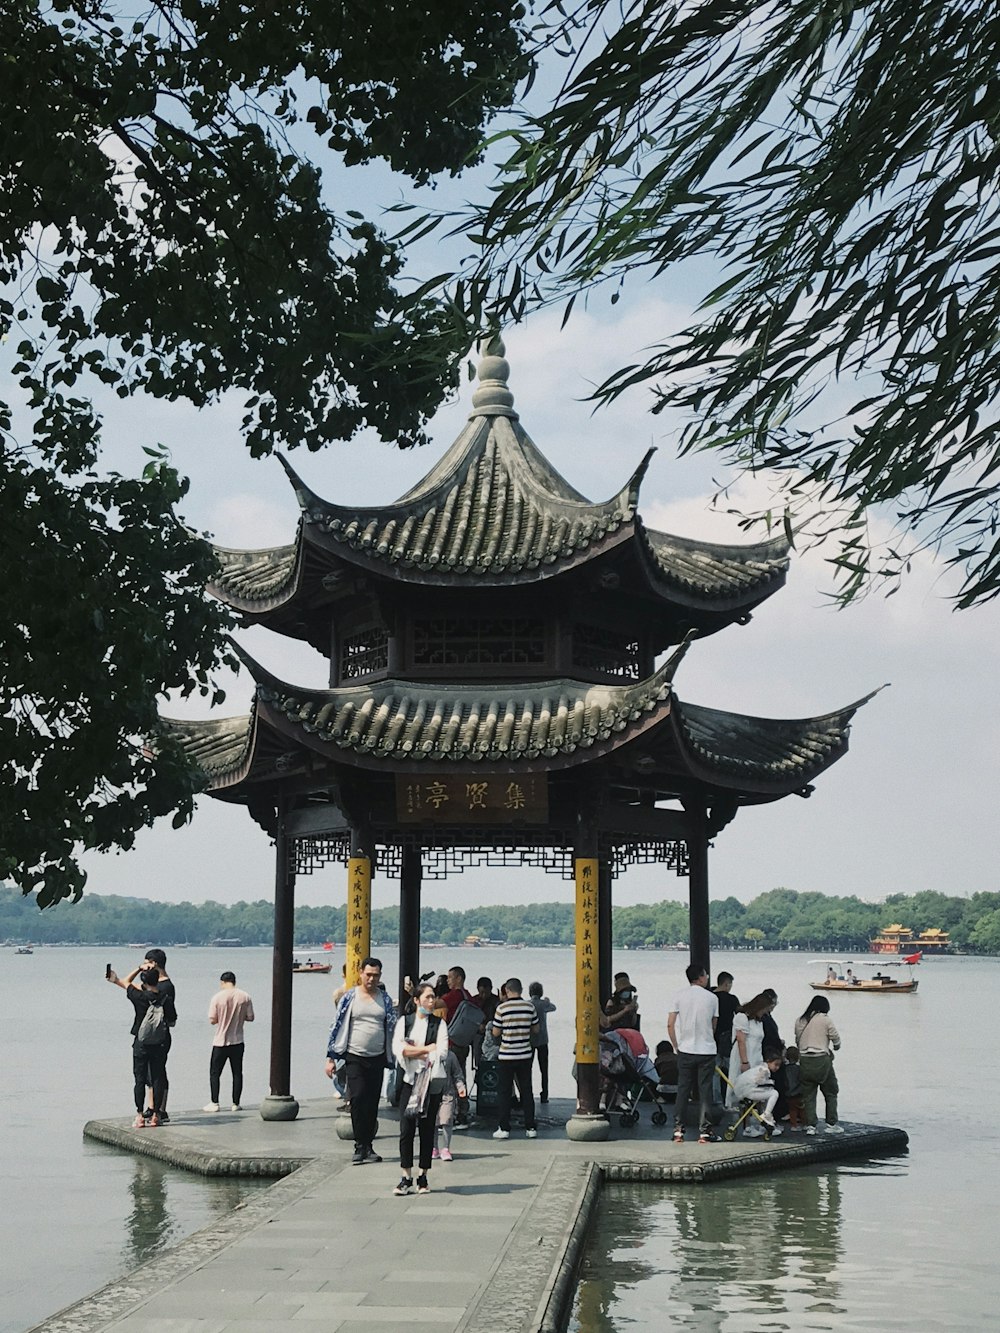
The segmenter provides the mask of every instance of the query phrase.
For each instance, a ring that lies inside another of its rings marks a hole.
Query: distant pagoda
[[[659,862],[689,877],[691,957],[709,962],[707,844],[743,807],[811,793],[813,781],[847,751],[851,718],[865,699],[819,717],[785,720],[752,717],[680,701],[673,680],[693,640],[749,620],[754,608],[784,585],[790,556],[784,537],[743,545],[709,543],[649,530],[638,515],[639,489],[653,450],[609,501],[593,504],[561,477],[528,437],[514,409],[503,345],[496,339],[480,362],[468,425],[426,478],[388,506],[345,506],[322,499],[282,460],[302,509],[298,530],[289,545],[254,551],[216,549],[220,572],[211,591],[251,623],[306,641],[330,660],[329,688],[316,690],[281,681],[241,652],[257,684],[250,714],[227,719],[170,723],[216,798],[244,804],[277,845],[275,1033],[272,1048],[272,1094],[286,1096],[291,1001],[276,990],[290,957],[294,877],[336,860],[348,863],[348,963],[352,968],[368,949],[368,885],[373,864],[401,877],[400,977],[418,975],[420,882],[423,874],[438,878],[469,864],[534,864],[576,878],[578,894],[578,1006],[594,1042],[582,1041],[581,1107],[589,1111],[599,1002],[611,993],[611,880],[631,863]]]

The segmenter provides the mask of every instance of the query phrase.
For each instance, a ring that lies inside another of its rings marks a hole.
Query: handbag
[[[427,1109],[427,1100],[430,1089],[432,1070],[431,1062],[425,1062],[421,1066],[414,1079],[411,1093],[403,1114],[408,1117],[417,1118],[423,1116]]]

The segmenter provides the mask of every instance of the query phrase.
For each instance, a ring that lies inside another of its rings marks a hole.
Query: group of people
[[[693,963],[686,970],[688,985],[675,997],[668,1015],[668,1034],[676,1065],[675,1142],[684,1142],[687,1104],[696,1087],[700,1106],[699,1143],[719,1142],[713,1123],[720,1096],[717,1070],[727,1070],[725,1103],[729,1109],[749,1100],[763,1108],[758,1114],[764,1128],[751,1125],[743,1132],[750,1137],[783,1132],[777,1121],[787,1119],[791,1130],[816,1135],[818,1093],[823,1092],[826,1133],[842,1134],[838,1113],[839,1087],[834,1069],[834,1052],[840,1048],[841,1038],[829,1014],[830,1006],[826,996],[815,996],[794,1025],[795,1045],[784,1046],[773,1014],[779,999],[772,989],[763,990],[742,1006],[732,992],[733,976],[727,972],[720,973],[713,990],[705,967]]]
[[[489,978],[479,978],[475,996],[466,989],[466,971],[456,965],[434,983],[427,976],[414,985],[407,979],[407,998],[399,1014],[381,983],[382,963],[372,956],[362,961],[359,984],[336,992],[337,1008],[328,1041],[325,1071],[330,1079],[340,1078],[349,1105],[354,1143],[353,1165],[382,1162],[374,1147],[377,1114],[386,1068],[394,1068],[398,1086],[400,1179],[394,1191],[397,1196],[430,1192],[429,1176],[434,1160],[452,1161],[452,1130],[468,1125],[468,1061],[497,1061],[499,1123],[494,1139],[509,1139],[515,1091],[524,1116],[524,1133],[529,1140],[538,1137],[531,1069],[537,1057],[541,1074],[541,1102],[548,1102],[548,1057],[547,1015],[556,1010],[539,983],[532,983],[526,998],[520,978],[508,978],[497,995]]]
[[[177,1016],[175,987],[166,970],[166,953],[158,948],[148,949],[142,962],[125,977],[119,977],[109,963],[105,980],[122,989],[134,1012],[131,1028],[135,1114],[134,1127],[138,1129],[169,1124],[167,1105],[169,1086],[167,1063]],[[244,1024],[255,1021],[251,996],[237,987],[235,973],[226,970],[220,976],[220,989],[209,1002],[208,1021],[215,1029],[209,1065],[210,1100],[203,1110],[212,1114],[219,1111],[222,1072],[229,1063],[232,1079],[232,1111],[240,1112],[243,1084]]]

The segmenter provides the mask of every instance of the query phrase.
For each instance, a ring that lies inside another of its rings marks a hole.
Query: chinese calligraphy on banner
[[[548,819],[548,791],[546,775],[511,776],[478,772],[463,774],[448,773],[440,775],[433,773],[413,777],[396,775],[397,819],[407,823],[484,824],[545,824]]]
[[[348,862],[348,886],[347,903],[346,980],[348,985],[358,985],[361,962],[370,952],[371,894],[371,861],[366,857],[351,857]]]
[[[597,1065],[599,1058],[599,1026],[598,907],[598,862],[596,858],[577,858],[574,862],[576,893],[577,1032],[576,1047],[577,1064]]]

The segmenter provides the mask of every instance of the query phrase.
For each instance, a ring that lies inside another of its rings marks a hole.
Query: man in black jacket
[[[165,1091],[165,1074],[167,1041],[170,1026],[176,1022],[176,1011],[172,995],[161,993],[158,970],[154,967],[143,970],[137,969],[123,980],[111,969],[106,980],[123,989],[134,1010],[134,1018],[132,1023],[134,1092],[136,1111],[135,1128],[160,1126],[162,1102]],[[150,1009],[162,1010],[162,1021],[153,1024],[154,1030],[148,1034],[144,1022]],[[153,1105],[148,1117],[144,1109],[147,1084],[152,1089]]]

